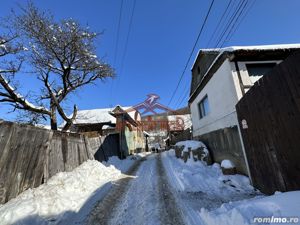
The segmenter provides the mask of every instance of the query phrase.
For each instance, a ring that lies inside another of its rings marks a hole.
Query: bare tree
[[[5,55],[18,53],[22,50],[27,50],[23,53],[33,69],[35,75],[42,85],[40,92],[35,99],[35,104],[31,103],[27,98],[32,96],[23,96],[18,93],[15,85],[13,85],[14,78],[14,74],[19,71],[22,60],[21,59],[18,67],[14,65],[9,69],[5,71],[0,71],[0,83],[2,87],[0,94],[0,101],[9,103],[16,109],[26,110],[36,114],[50,117],[51,125],[51,129],[57,130],[57,113],[66,122],[63,130],[68,130],[76,117],[78,107],[74,104],[72,116],[67,116],[63,106],[65,100],[70,94],[75,92],[80,88],[90,84],[94,84],[99,80],[103,80],[108,77],[113,77],[114,73],[112,68],[97,57],[95,53],[96,49],[94,43],[99,34],[92,32],[87,28],[82,27],[79,23],[72,19],[64,20],[57,23],[49,13],[41,12],[30,2],[26,8],[21,8],[21,15],[14,14],[12,24],[15,30],[19,35],[15,37],[20,39],[25,47],[15,46],[9,43],[9,39],[1,39],[0,45],[7,46],[0,49],[0,58],[2,49]]]

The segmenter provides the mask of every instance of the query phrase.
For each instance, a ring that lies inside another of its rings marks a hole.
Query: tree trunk
[[[51,114],[50,118],[51,122],[51,130],[57,130],[57,122],[56,111],[56,107],[52,100],[51,99],[50,106]]]

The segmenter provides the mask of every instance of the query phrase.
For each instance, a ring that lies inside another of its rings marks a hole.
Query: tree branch
[[[12,87],[11,87],[4,77],[0,73],[0,83],[4,89],[7,93],[2,93],[2,95],[0,96],[6,95],[7,98],[5,98],[1,99],[1,102],[14,102],[16,108],[21,109],[28,110],[33,112],[45,114],[50,115],[50,111],[43,107],[37,107],[33,105],[33,104],[29,102],[21,95],[15,92],[17,91]]]

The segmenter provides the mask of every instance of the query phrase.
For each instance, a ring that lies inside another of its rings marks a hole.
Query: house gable
[[[201,91],[214,74],[222,64],[227,58],[232,62],[245,61],[274,61],[283,60],[289,56],[293,52],[300,48],[300,44],[292,44],[290,45],[279,45],[257,46],[243,46],[231,47],[220,49],[208,49],[200,50],[194,63],[192,69],[192,75],[191,90],[190,94],[189,105]]]

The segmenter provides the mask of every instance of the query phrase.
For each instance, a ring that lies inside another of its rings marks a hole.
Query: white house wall
[[[237,125],[238,124],[237,119],[236,113],[235,106],[241,96],[236,92],[240,89],[238,79],[235,73],[231,72],[235,68],[233,63],[229,62],[229,60],[225,60],[193,102],[192,102],[190,107],[191,109],[193,128],[193,137],[198,136],[216,130]],[[210,109],[210,113],[201,119],[200,118],[198,108],[198,104],[205,96],[207,94]]]

